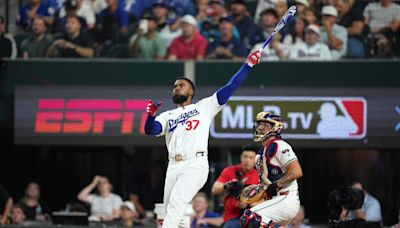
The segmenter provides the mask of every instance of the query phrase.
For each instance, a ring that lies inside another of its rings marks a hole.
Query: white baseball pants
[[[177,161],[170,161],[168,166],[165,183],[164,192],[164,203],[166,210],[166,216],[163,222],[163,228],[175,228],[179,227],[186,228],[190,228],[190,224],[183,220],[185,209],[192,200],[193,198],[204,185],[207,181],[209,170],[209,166],[207,156],[200,157],[197,157],[186,160],[175,162]]]
[[[262,217],[262,223],[268,224],[271,220],[275,223],[277,223],[284,226],[290,223],[293,218],[295,217],[299,210],[300,206],[300,202],[297,191],[292,191],[285,195],[279,195],[273,198],[255,206],[250,209],[253,213],[254,212],[258,214]]]

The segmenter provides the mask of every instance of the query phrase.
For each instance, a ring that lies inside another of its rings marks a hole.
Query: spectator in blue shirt
[[[236,26],[239,31],[241,39],[243,40],[247,38],[249,34],[254,28],[255,25],[252,17],[248,16],[248,13],[245,1],[243,0],[231,0],[230,2],[230,6],[235,26]]]
[[[128,13],[124,9],[123,2],[120,0],[106,0],[107,7],[100,12],[97,22],[97,27],[93,36],[95,40],[97,47],[101,47],[102,51],[98,53],[101,55],[107,53],[108,49],[114,44],[118,42],[125,42],[129,39],[128,32],[128,28],[129,22]]]
[[[63,5],[66,0],[42,0],[42,2],[48,5],[50,6],[48,7],[51,7],[56,11],[61,9]]]
[[[174,9],[178,16],[183,16],[187,14],[194,15],[196,14],[196,7],[193,2],[192,0],[136,0],[136,1],[132,6],[130,10],[130,12],[134,15],[137,20],[141,18],[144,13],[147,13],[151,11],[153,4],[158,3],[158,4],[162,4],[169,8],[170,9]]]
[[[213,212],[211,212],[207,210],[208,206],[208,199],[207,195],[203,192],[200,192],[196,194],[197,195],[193,198],[192,202],[194,213],[193,218],[192,216],[191,228],[202,228],[219,227],[221,226],[223,222],[223,218],[220,214]]]
[[[137,21],[142,17],[142,14],[152,8],[153,4],[157,1],[155,0],[136,0],[134,4],[131,6],[130,13],[134,16]]]
[[[260,20],[259,25],[255,27],[249,36],[249,46],[253,46],[258,43],[264,42],[273,31],[275,26],[279,19],[276,10],[269,8],[270,9],[266,9],[260,13]]]
[[[222,0],[211,0],[208,4],[208,8],[204,9],[204,12],[202,12],[203,15],[204,13],[206,18],[200,17],[198,24],[199,30],[202,36],[206,38],[208,43],[211,44],[217,40],[218,40],[220,36],[219,23],[220,18],[226,15],[226,12]],[[239,38],[240,36],[239,32],[235,26],[232,28],[234,36]]]
[[[209,7],[205,10],[206,18],[198,22],[199,30],[202,36],[204,36],[207,40],[209,44],[213,43],[214,42],[218,39],[220,35],[219,26],[219,20],[222,16],[226,14],[226,12],[224,6],[223,6],[221,1],[216,0],[212,0],[208,3]]]
[[[219,39],[215,42],[209,44],[209,48],[207,52],[208,53],[207,58],[214,59],[226,59],[239,60],[243,60],[247,53],[246,47],[242,41],[238,38],[233,35],[232,29],[234,25],[230,17],[223,17],[218,21],[220,21],[219,28],[221,35]]]
[[[168,13],[169,15],[169,10],[168,5],[164,2],[166,1],[158,0],[153,5],[152,12],[155,17],[156,17],[158,26],[157,29],[159,31],[166,27],[167,23]]]
[[[357,181],[353,183],[352,187],[356,189],[364,191],[365,195],[363,204],[361,209],[355,210],[356,211],[351,211],[349,215],[350,218],[363,219],[370,223],[376,224],[379,227],[382,220],[381,207],[379,200],[374,197],[367,192],[364,188],[362,183],[358,181]]]
[[[101,11],[99,15],[102,28],[120,28],[122,32],[127,32],[129,22],[127,12],[123,9],[123,5],[122,4],[121,5],[119,0],[106,0],[107,4],[107,8]]]
[[[196,7],[193,2],[192,0],[164,0],[168,5],[169,7],[174,9],[179,16],[183,16],[187,14],[189,14],[193,16],[195,16],[196,12]]]
[[[58,11],[57,16],[58,14],[54,28],[53,32],[61,32],[65,30],[66,21],[68,17],[72,16],[76,16],[79,20],[83,30],[84,30],[88,29],[88,25],[86,19],[78,15],[79,6],[80,8],[83,1],[79,2],[75,0],[67,0],[64,2],[64,6],[63,10],[65,10],[65,15],[61,17],[61,11]]]
[[[17,26],[23,31],[24,31],[31,26],[34,18],[38,16],[42,16],[45,21],[47,25],[52,25],[54,21],[53,16],[55,9],[53,8],[48,4],[44,1],[40,0],[29,0],[26,4],[21,7],[17,16],[16,21]]]

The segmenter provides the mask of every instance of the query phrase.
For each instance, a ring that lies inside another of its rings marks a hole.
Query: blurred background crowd
[[[98,175],[93,178],[91,182],[77,193],[74,200],[68,202],[62,211],[70,216],[77,212],[86,214],[80,222],[72,218],[62,221],[57,221],[55,215],[43,200],[39,183],[30,181],[26,186],[22,199],[14,199],[0,183],[0,225],[37,226],[48,226],[52,224],[66,224],[121,227],[156,227],[156,219],[163,219],[162,214],[157,214],[156,203],[161,203],[163,192],[161,187],[164,176],[160,164],[156,164],[150,172],[149,180],[143,179],[141,184],[136,183],[138,188],[123,200],[123,196],[114,191],[112,183],[108,177]],[[255,158],[258,148],[253,145],[242,147],[239,164],[227,165],[214,182],[210,192],[201,191],[193,198],[190,211],[191,228],[207,228],[211,227],[240,228],[240,217],[243,211],[237,207],[238,202],[237,197],[244,187],[258,182],[258,174],[255,168]],[[400,228],[400,210],[398,223],[391,226],[384,226],[380,200],[369,193],[362,182],[355,180],[344,191],[344,187],[339,187],[330,193],[328,202],[330,227],[360,227],[372,228],[383,227]],[[306,218],[305,209],[302,205],[300,210],[288,227],[293,228],[328,227],[328,224],[313,224]],[[351,192],[361,192],[364,196],[360,198]],[[343,206],[337,210],[335,201]],[[360,204],[352,209],[350,204]],[[216,201],[211,200],[211,197],[216,197]],[[339,220],[343,223],[337,224]]]
[[[395,58],[400,56],[399,44],[400,6],[395,0],[207,0],[32,0],[20,0],[7,3],[7,12],[0,16],[0,56],[14,58],[66,57],[73,58],[120,58],[170,60],[230,59],[235,60],[243,59],[252,50],[259,49],[289,6],[296,5],[297,13],[294,19],[278,34],[264,51],[263,60],[336,60],[346,58]]]

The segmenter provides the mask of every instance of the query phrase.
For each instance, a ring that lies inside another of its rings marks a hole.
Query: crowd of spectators
[[[113,186],[108,178],[104,176],[95,176],[91,182],[76,195],[78,203],[67,204],[65,212],[87,212],[89,222],[96,224],[111,225],[115,227],[131,227],[135,224],[154,224],[155,218],[153,211],[155,203],[160,203],[159,199],[151,199],[151,206],[142,213],[143,208],[139,196],[123,201],[121,196],[113,192]],[[224,206],[222,214],[210,210],[211,206],[208,193],[202,192],[197,193],[192,201],[193,211],[191,218],[191,228],[205,227],[240,227],[239,217],[241,213],[235,197],[243,187],[256,181],[257,175],[254,169],[254,159],[257,147],[247,146],[243,148],[239,164],[226,167],[213,185],[211,195],[222,195],[222,202]],[[0,225],[36,226],[52,222],[52,212],[41,199],[41,192],[40,185],[36,182],[28,182],[23,197],[16,202],[0,183]],[[382,212],[379,200],[366,191],[363,184],[359,181],[355,181],[350,187],[364,192],[362,207],[353,211],[343,210],[340,216],[341,221],[348,221],[361,222],[365,225],[356,227],[382,227]],[[288,226],[290,228],[308,228],[306,214],[302,205],[296,216]],[[399,228],[400,223],[391,227]]]
[[[184,60],[221,59],[241,60],[252,50],[258,49],[273,30],[276,24],[291,4],[297,5],[297,15],[272,41],[263,52],[263,60],[336,60],[346,58],[392,58],[400,56],[400,5],[394,0],[361,1],[357,0],[190,0],[26,0],[19,10],[16,22],[17,30],[13,35],[5,33],[5,18],[0,15],[0,56],[13,58],[54,57],[90,58],[99,57],[119,58]]]
[[[96,175],[93,180],[76,195],[78,202],[67,204],[64,213],[87,212],[87,219],[90,224],[117,227],[132,227],[139,224],[151,224],[155,225],[155,217],[153,213],[154,205],[161,202],[157,199],[152,198],[151,207],[142,214],[143,207],[138,197],[124,201],[121,196],[113,192],[113,186],[107,177]],[[14,202],[11,196],[4,187],[0,183],[0,226],[5,225],[28,226],[40,227],[41,225],[50,224],[54,218],[49,208],[42,202],[40,186],[37,182],[31,182],[27,184],[24,196],[18,201]],[[192,203],[193,207],[193,213],[191,219],[191,227],[219,227],[223,222],[222,215],[209,210],[209,199],[207,194],[203,192],[199,192],[193,199]]]
[[[88,211],[88,222],[96,222],[104,224],[110,223],[114,226],[129,227],[133,227],[135,221],[139,216],[136,207],[136,203],[129,200],[123,201],[119,195],[112,192],[113,186],[107,177],[101,176],[95,176],[91,183],[80,191],[77,195],[77,199],[80,203],[67,204],[65,212],[83,212]],[[38,182],[31,182],[27,184],[24,196],[18,201],[14,202],[11,196],[0,183],[0,225],[36,226],[37,227],[44,224],[48,224],[52,219],[52,214],[50,210],[41,200],[41,191]]]

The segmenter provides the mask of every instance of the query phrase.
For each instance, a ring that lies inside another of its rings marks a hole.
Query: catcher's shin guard
[[[262,227],[261,220],[262,222],[262,220],[261,216],[254,212],[248,209],[246,209],[243,214],[240,218],[241,227],[244,228],[258,228]]]

